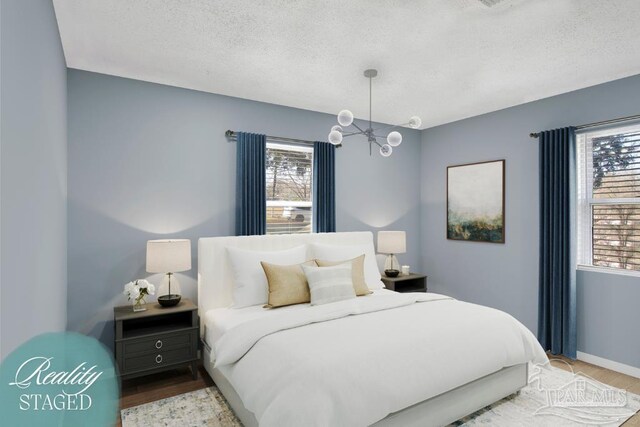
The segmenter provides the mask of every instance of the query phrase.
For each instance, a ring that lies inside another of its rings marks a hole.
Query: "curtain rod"
[[[603,121],[586,124],[580,125],[575,127],[577,130],[582,129],[617,123],[629,121],[634,120],[640,120],[640,115],[635,115],[631,116]],[[539,138],[539,133],[532,132],[529,136],[532,138]]]
[[[267,140],[274,142],[282,142],[284,143],[295,144],[314,145],[314,141],[282,137],[266,135]],[[236,141],[237,136],[237,132],[232,130],[227,130],[224,135],[230,140]],[[339,148],[343,145],[341,143],[335,147]]]

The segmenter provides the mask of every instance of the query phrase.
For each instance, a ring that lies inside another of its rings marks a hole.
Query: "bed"
[[[527,384],[529,363],[547,363],[546,355],[529,330],[504,312],[455,300],[444,295],[419,293],[399,294],[383,289],[375,290],[371,295],[319,306],[301,304],[269,310],[259,306],[232,308],[233,277],[226,252],[230,247],[260,251],[274,251],[318,243],[340,246],[363,245],[370,270],[375,260],[372,232],[352,232],[301,235],[224,237],[200,238],[198,245],[198,300],[205,367],[244,426],[328,425],[427,426],[446,425],[519,390]]]

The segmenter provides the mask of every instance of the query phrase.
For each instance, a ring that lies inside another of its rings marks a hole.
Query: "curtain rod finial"
[[[539,133],[531,133],[528,135],[532,138],[537,138],[539,137]]]
[[[225,136],[228,137],[233,137],[234,135],[234,131],[230,130],[226,130],[228,131],[225,131]]]

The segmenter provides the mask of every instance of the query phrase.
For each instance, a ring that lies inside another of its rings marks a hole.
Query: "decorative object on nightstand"
[[[197,373],[199,329],[199,320],[197,308],[190,300],[186,299],[171,308],[163,308],[157,305],[149,305],[147,310],[142,312],[132,312],[130,306],[114,307],[115,336],[115,353],[120,379],[127,379],[172,369],[184,365],[190,365],[193,378],[197,379]]]
[[[408,265],[403,265],[401,268],[401,274],[404,275],[409,275],[410,273],[410,266]]]
[[[123,293],[127,296],[128,300],[133,300],[133,304],[132,308],[134,312],[142,311],[146,310],[145,296],[155,294],[155,286],[146,280],[142,279],[139,279],[128,283],[124,285],[124,291]]]
[[[385,268],[384,272],[387,277],[396,277],[400,274],[398,269],[399,264],[395,254],[406,253],[406,233],[403,231],[379,231],[377,238],[378,253],[388,254],[387,258],[385,261]]]
[[[427,277],[428,276],[416,273],[410,273],[407,275],[403,275],[396,277],[382,277],[381,279],[387,289],[398,292],[427,292]]]
[[[159,304],[164,307],[169,307],[177,305],[181,299],[179,284],[173,273],[191,270],[191,243],[189,239],[164,239],[162,240],[151,240],[147,242],[146,265],[146,271],[152,273],[165,273],[168,280],[168,289],[166,294],[162,294],[159,289],[160,296],[157,299]],[[172,285],[174,292],[172,294]]]

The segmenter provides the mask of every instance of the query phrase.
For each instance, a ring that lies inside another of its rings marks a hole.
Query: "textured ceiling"
[[[361,75],[364,69],[374,67],[380,70],[373,87],[373,113],[375,121],[398,123],[417,113],[423,120],[423,128],[452,121],[640,73],[640,0],[504,0],[489,8],[480,0],[280,0],[276,1],[254,0],[53,0],[68,67],[329,113],[348,108],[359,118],[368,117],[368,81]]]

